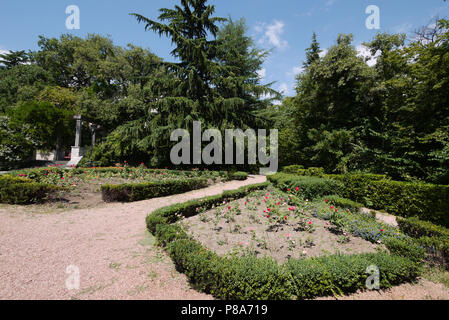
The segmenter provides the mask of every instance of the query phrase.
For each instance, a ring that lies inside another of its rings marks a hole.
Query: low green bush
[[[409,236],[414,238],[429,237],[436,237],[449,238],[449,229],[445,228],[446,227],[439,226],[427,221],[423,221],[415,217],[410,218],[398,218],[397,220],[400,230]]]
[[[286,167],[281,171],[284,173],[297,175],[304,176],[309,176],[322,177],[326,174],[324,168],[319,168],[315,167],[305,168],[303,166],[297,165],[293,165],[295,166],[290,166]]]
[[[185,179],[161,181],[136,184],[106,185],[102,185],[102,197],[105,202],[131,202],[144,200],[159,197],[183,193],[193,190],[204,188],[208,186],[208,182],[207,179],[201,178],[193,178],[189,179]]]
[[[347,175],[326,175],[327,178],[333,179],[341,182],[344,187],[342,189],[341,195],[345,198],[361,203],[367,206],[372,207],[373,203],[370,193],[367,187],[372,181],[376,181],[385,180],[386,176],[382,175],[368,174],[349,174]]]
[[[340,295],[356,292],[358,290],[366,288],[367,272],[368,267],[373,266],[379,267],[380,275],[380,288],[385,289],[409,281],[416,279],[420,272],[420,264],[412,262],[408,259],[403,257],[388,254],[384,252],[373,254],[341,255],[332,255],[309,259],[295,259],[289,260],[286,264],[287,269],[291,275],[293,291],[296,297],[300,299],[310,299],[323,296]]]
[[[422,220],[428,221],[445,226],[449,226],[449,208],[447,204],[447,199],[449,199],[449,186],[394,181],[386,180],[381,181],[373,181],[368,184],[368,190],[374,209],[382,209],[394,215],[405,217],[417,217]]]
[[[334,180],[316,177],[292,175],[294,174],[279,173],[274,175],[268,176],[268,180],[281,190],[285,191],[289,189],[294,193],[299,196],[311,200],[322,197],[326,195],[338,195],[341,191],[341,184]],[[299,188],[299,191],[296,191],[296,188]]]
[[[282,169],[282,172],[292,174],[297,174],[299,169],[304,169],[304,166],[300,165],[290,165],[292,166],[287,166]]]
[[[11,175],[2,175],[0,178],[0,203],[19,205],[26,205],[44,202],[50,195],[62,190],[63,188],[46,184],[38,183],[26,178],[10,176]]]
[[[449,270],[449,239],[445,238],[427,237],[422,237],[416,240],[418,244],[426,249],[427,256],[427,260],[431,263],[442,267]]]
[[[387,237],[383,242],[389,251],[393,254],[400,256],[406,257],[413,261],[418,262],[423,261],[426,255],[426,251],[423,246],[418,244],[414,239],[405,237],[401,238],[391,237]]]
[[[331,195],[326,197],[327,201],[328,199],[328,204],[329,204],[342,209],[347,209],[351,211],[352,212],[359,212],[361,208],[364,208],[363,204],[335,195]]]
[[[238,180],[243,181],[247,179],[248,177],[248,173],[244,172],[234,172],[229,174],[229,180]]]

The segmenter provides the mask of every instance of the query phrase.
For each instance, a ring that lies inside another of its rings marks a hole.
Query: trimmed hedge
[[[441,226],[438,226],[430,222],[426,221],[419,220],[418,218],[413,217],[405,219],[403,218],[398,218],[397,220],[400,230],[411,237],[415,238],[428,237],[436,237],[449,238],[449,229],[445,228]]]
[[[193,179],[172,180],[134,184],[108,185],[102,185],[102,197],[105,202],[132,202],[171,195],[184,193],[193,190],[204,188],[208,186],[208,180],[204,178],[191,178]]]
[[[235,172],[233,173],[229,173],[229,180],[236,180],[243,181],[247,179],[248,177],[248,173],[244,172]]]
[[[338,195],[341,191],[342,186],[337,181],[323,178],[304,176],[293,175],[293,174],[278,173],[274,175],[268,176],[268,180],[274,184],[275,186],[284,191],[290,188],[294,193],[297,187],[301,190],[297,193],[305,198],[312,200],[318,198],[329,195]]]
[[[343,197],[363,204],[363,205],[376,210],[385,210],[391,214],[403,217],[415,217],[438,224],[449,227],[449,207],[446,200],[449,199],[449,185],[438,185],[421,183],[393,181],[388,179],[386,175],[368,174],[349,174],[345,175],[331,174],[327,174],[319,175],[320,168],[310,168],[308,169],[299,169],[295,170],[297,175],[317,176],[318,175],[326,179],[340,182],[341,189],[336,193]]]
[[[398,224],[401,231],[414,239],[417,244],[425,249],[427,254],[427,260],[433,264],[437,264],[447,269],[449,268],[449,229],[439,226],[438,226],[426,221],[422,221],[416,218],[412,218],[404,219],[398,219]]]
[[[50,194],[63,190],[63,188],[46,184],[36,183],[29,179],[7,175],[2,175],[0,178],[0,203],[19,205],[26,205],[44,202]]]
[[[407,258],[380,252],[375,254],[345,255],[335,255],[311,259],[291,260],[282,266],[270,258],[259,259],[254,256],[237,257],[233,256],[228,258],[219,256],[188,236],[176,222],[185,217],[196,215],[198,208],[209,209],[216,205],[222,204],[223,200],[231,201],[236,198],[241,198],[253,190],[265,188],[268,184],[262,184],[243,188],[220,195],[162,208],[155,211],[147,217],[146,221],[149,231],[155,235],[159,244],[166,247],[178,271],[185,273],[194,287],[198,290],[212,294],[215,298],[230,300],[248,300],[305,299],[336,294],[352,293],[365,288],[368,275],[366,271],[369,266],[376,265],[380,270],[380,288],[387,288],[416,279],[420,273],[420,263]]]
[[[342,209],[347,209],[352,212],[358,212],[363,208],[363,204],[335,195],[331,195],[326,197],[326,200],[328,200],[328,204],[333,205]]]

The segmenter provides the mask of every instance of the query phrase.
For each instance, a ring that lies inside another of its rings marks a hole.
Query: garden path
[[[125,204],[115,203],[96,208],[68,211],[57,214],[28,214],[25,207],[19,207],[20,211],[0,207],[0,299],[211,299],[212,297],[195,291],[191,289],[185,276],[177,272],[169,257],[160,249],[154,245],[155,238],[146,231],[145,218],[150,212],[165,206],[207,196],[220,194],[225,190],[237,189],[243,186],[265,182],[266,176],[251,176],[245,181],[235,181],[217,184],[205,189],[189,192],[184,194]],[[72,279],[74,269],[66,270],[70,266],[77,266],[80,274],[80,290],[67,290],[66,279]]]

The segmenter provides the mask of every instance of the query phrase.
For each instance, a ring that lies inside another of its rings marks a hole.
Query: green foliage
[[[176,194],[184,193],[188,191],[204,188],[208,186],[208,182],[207,179],[201,178],[193,178],[189,179],[182,179],[170,181],[150,182],[146,183],[134,184],[108,185],[102,185],[102,197],[105,202],[131,202],[166,196]]]
[[[244,172],[233,172],[235,173],[230,173],[229,178],[231,180],[238,180],[243,181],[247,179],[248,177],[248,173]]]
[[[409,236],[414,238],[429,237],[438,237],[449,238],[449,229],[439,226],[427,221],[422,221],[415,217],[410,218],[398,218],[397,220],[400,230]]]
[[[423,247],[417,244],[413,239],[408,238],[404,238],[388,237],[383,242],[389,251],[394,255],[406,257],[413,261],[417,262],[421,262],[424,260],[426,251]]]
[[[396,180],[412,181],[417,179],[432,183],[449,184],[449,105],[447,92],[449,88],[449,27],[448,19],[437,21],[431,28],[427,27],[416,37],[407,41],[406,35],[380,33],[364,45],[376,59],[376,63],[370,67],[353,46],[351,35],[339,35],[335,45],[331,46],[326,54],[320,56],[320,48],[316,35],[313,35],[311,46],[307,49],[303,72],[297,76],[296,96],[285,100],[271,117],[280,131],[280,150],[284,150],[286,162],[282,158],[281,165],[299,163],[312,167],[324,167],[327,172],[342,173],[363,171],[385,174]]]
[[[333,205],[336,207],[349,210],[356,213],[360,211],[361,208],[363,208],[363,204],[355,202],[351,200],[335,195],[330,195],[326,197],[327,202],[329,205]]]
[[[20,205],[25,205],[39,203],[45,201],[49,195],[53,194],[63,189],[58,187],[46,184],[36,183],[29,179],[15,177],[7,175],[0,175],[0,203]]]
[[[25,134],[31,136],[39,142],[39,147],[45,150],[51,150],[58,147],[65,146],[70,146],[72,142],[74,121],[73,120],[73,112],[69,110],[57,107],[49,102],[39,102],[31,101],[23,104],[14,109],[12,109],[8,112],[10,119],[10,127],[16,130],[25,126],[30,126]]]
[[[315,199],[327,195],[339,194],[341,189],[341,185],[337,182],[333,180],[323,178],[302,176],[295,175],[282,173],[279,173],[268,177],[268,180],[281,190],[285,190],[289,189],[297,195],[305,199]],[[299,188],[298,192],[295,188]]]
[[[418,263],[413,263],[407,258],[392,255],[383,252],[375,254],[345,255],[337,255],[327,256],[311,259],[288,260],[286,267],[291,272],[294,293],[298,299],[309,299],[317,297],[347,294],[355,292],[366,287],[367,271],[368,267],[374,265],[378,267],[380,271],[380,287],[384,289],[406,282],[414,280],[420,273],[420,267]]]

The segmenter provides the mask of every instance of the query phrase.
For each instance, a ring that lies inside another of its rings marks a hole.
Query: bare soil
[[[255,253],[258,257],[269,256],[282,263],[291,258],[306,258],[339,253],[346,254],[353,254],[369,252],[375,252],[378,246],[363,239],[346,234],[337,234],[326,221],[307,216],[300,218],[288,210],[290,206],[281,200],[282,196],[271,190],[265,190],[260,192],[256,192],[255,196],[234,201],[195,216],[183,221],[183,225],[192,236],[208,248],[223,256],[232,253],[246,254]],[[275,223],[267,210],[267,205],[264,201],[269,193],[269,199],[273,199],[282,217],[287,217],[281,224]],[[304,226],[313,230],[304,230]]]

